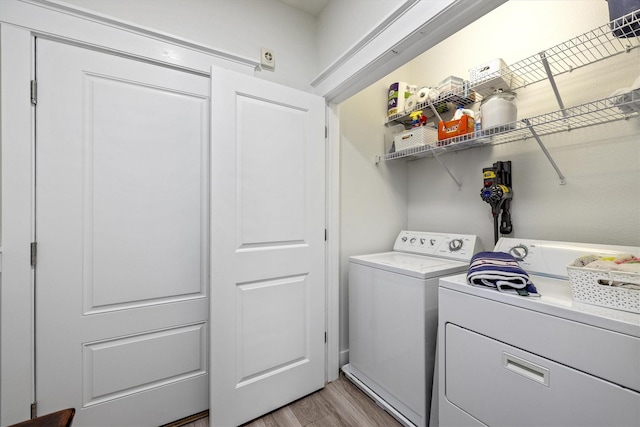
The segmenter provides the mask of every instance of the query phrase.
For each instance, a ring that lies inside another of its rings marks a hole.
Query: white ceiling
[[[317,17],[320,13],[331,0],[279,0],[279,1],[292,7],[296,9]]]

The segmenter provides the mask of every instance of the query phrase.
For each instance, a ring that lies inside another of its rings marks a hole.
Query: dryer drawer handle
[[[502,366],[508,370],[545,386],[549,387],[549,378],[550,370],[546,368],[510,354],[502,351]]]

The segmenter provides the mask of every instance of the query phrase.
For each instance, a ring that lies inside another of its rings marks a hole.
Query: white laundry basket
[[[607,270],[593,269],[582,267],[567,266],[567,268],[573,300],[586,303],[640,314],[640,290],[611,285],[621,282],[636,284],[640,287],[640,273],[636,273]]]

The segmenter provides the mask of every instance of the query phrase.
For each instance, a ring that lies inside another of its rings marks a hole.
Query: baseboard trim
[[[347,364],[349,363],[349,350],[347,349],[348,350],[343,350],[339,352],[339,367],[341,368]]]

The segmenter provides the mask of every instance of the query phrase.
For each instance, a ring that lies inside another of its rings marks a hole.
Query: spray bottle
[[[475,119],[474,126],[475,136],[478,137],[482,136],[482,130],[481,119],[482,119],[480,111],[479,111],[475,113],[474,121]]]

